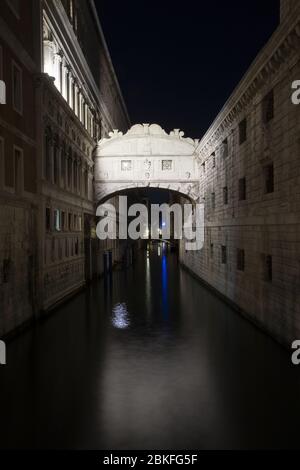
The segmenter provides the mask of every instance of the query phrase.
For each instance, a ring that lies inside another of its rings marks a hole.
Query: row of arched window
[[[84,158],[76,153],[71,146],[67,146],[65,142],[59,139],[58,135],[53,135],[50,128],[48,126],[45,131],[44,158],[44,178],[51,183],[77,194],[88,199],[89,195],[89,167]]]
[[[100,130],[96,112],[90,99],[88,99],[88,95],[82,84],[79,80],[70,62],[64,53],[58,41],[54,36],[55,35],[44,17],[44,35],[43,52],[44,72],[54,79],[54,84],[87,131],[91,137],[97,140],[99,137]]]

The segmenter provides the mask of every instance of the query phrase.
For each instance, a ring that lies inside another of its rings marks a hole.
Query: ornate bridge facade
[[[122,191],[137,188],[153,188],[166,189],[178,192],[197,202],[199,195],[199,181],[198,156],[196,152],[199,141],[184,137],[184,133],[176,129],[168,134],[158,124],[136,124],[125,134],[116,130],[110,133],[108,138],[100,139],[95,156],[95,196],[98,203]]]

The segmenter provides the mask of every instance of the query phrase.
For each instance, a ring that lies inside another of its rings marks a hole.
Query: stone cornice
[[[90,135],[74,112],[70,107],[64,98],[61,94],[57,89],[54,83],[52,78],[47,74],[42,73],[40,74],[36,74],[35,78],[36,82],[36,86],[38,87],[42,85],[47,88],[52,95],[53,99],[57,102],[58,105],[62,107],[69,120],[87,140],[89,140],[91,146],[95,146],[95,141]],[[52,117],[53,122],[58,126],[58,125],[54,118]]]
[[[95,7],[94,0],[89,0],[94,17],[98,30],[103,46],[104,51],[109,65],[111,74],[116,88],[118,92],[120,102],[123,109],[123,111],[127,121],[127,125],[130,126],[130,120],[128,112],[118,80],[115,71],[107,45],[99,19],[97,12]]]
[[[90,94],[89,99],[93,96],[93,101],[96,100],[101,115],[103,115],[112,128],[116,126],[109,111],[101,96],[100,91],[91,72],[88,64],[82,51],[64,8],[60,1],[56,0],[46,0],[44,4],[46,13],[49,21],[55,27],[57,32],[61,32],[59,39],[63,44],[65,51],[69,56],[73,66],[77,66],[77,72],[83,85],[86,84]],[[49,7],[52,3],[53,7]]]
[[[295,11],[283,21],[274,33],[266,45],[258,55],[212,124],[201,140],[197,148],[198,154],[213,152],[214,151],[219,139],[227,130],[227,134],[240,113],[249,105],[255,96],[274,75],[290,57],[293,53],[297,54],[300,46],[300,4]]]
[[[199,139],[184,138],[184,132],[179,129],[175,129],[168,134],[168,133],[157,124],[134,124],[125,134],[115,129],[109,133],[109,138],[105,138],[101,139],[98,145],[102,147],[108,144],[117,139],[129,139],[133,138],[135,139],[139,138],[152,137],[156,139],[160,138],[174,140],[179,140],[196,148],[199,142]]]

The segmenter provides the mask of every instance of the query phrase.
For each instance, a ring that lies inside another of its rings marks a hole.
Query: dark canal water
[[[300,446],[300,370],[291,365],[290,354],[234,312],[180,267],[175,256],[142,253],[135,266],[127,271],[116,271],[110,282],[100,281],[74,298],[37,326],[25,332],[8,345],[7,366],[0,368],[0,448],[144,449],[284,448]]]

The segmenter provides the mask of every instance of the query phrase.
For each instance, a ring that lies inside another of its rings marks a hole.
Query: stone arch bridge
[[[142,188],[152,188],[165,189],[178,192],[194,201],[198,201],[199,193],[199,179],[198,156],[196,151],[199,141],[184,137],[184,133],[176,129],[168,134],[157,124],[138,124],[131,127],[126,134],[115,130],[109,134],[109,138],[104,138],[99,141],[95,156],[95,195],[97,203],[104,201],[124,190]]]

